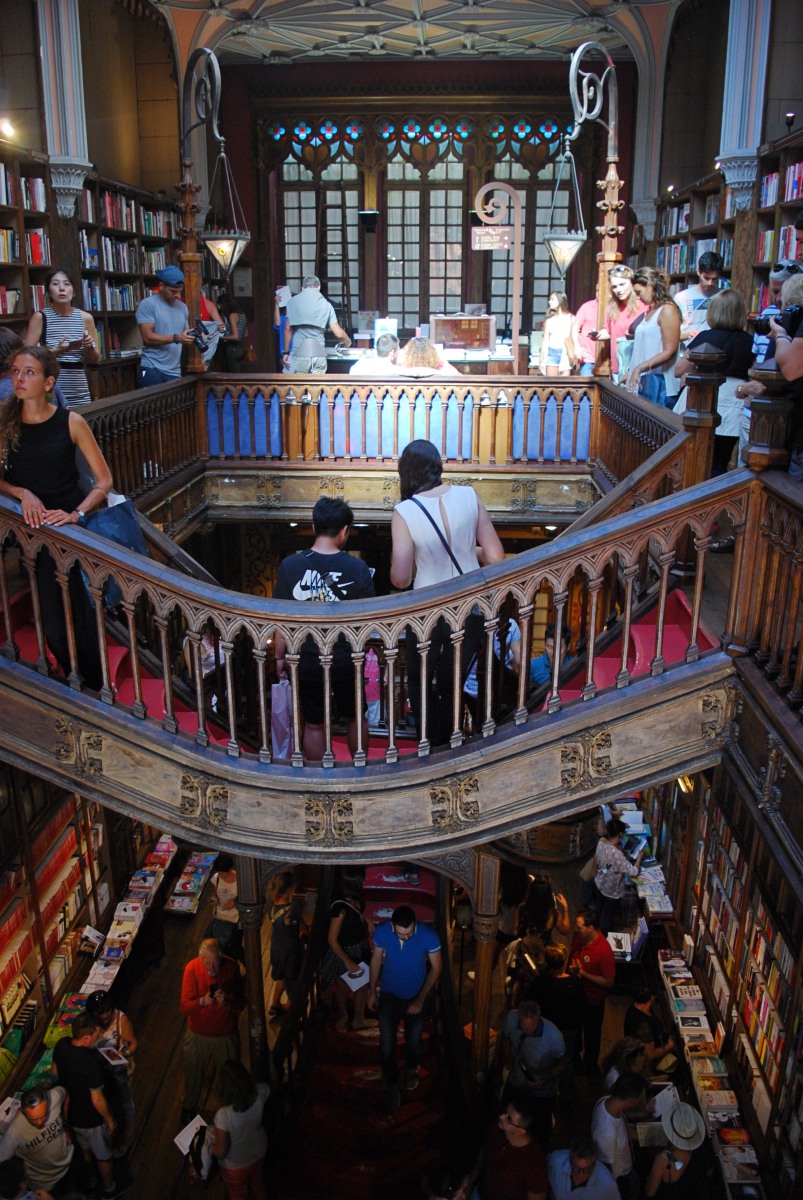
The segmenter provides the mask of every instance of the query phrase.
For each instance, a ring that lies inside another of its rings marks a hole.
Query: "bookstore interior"
[[[572,851],[532,859],[533,870],[548,871],[569,898],[573,918],[581,909],[579,867],[593,850],[598,819],[615,815],[628,826],[623,851],[641,867],[627,888],[616,925],[607,936],[617,964],[616,990],[628,996],[646,980],[655,989],[665,1021],[672,1023],[675,1053],[655,1096],[675,1089],[703,1115],[717,1194],[728,1200],[794,1200],[803,1174],[803,911],[798,903],[794,860],[768,829],[758,800],[725,763],[704,774],[685,775],[570,819]],[[187,922],[202,912],[216,856],[213,846],[187,843],[5,763],[0,766],[0,1136],[13,1117],[25,1088],[53,1081],[53,1049],[93,991],[108,991],[124,1006],[146,964],[163,962],[165,922]],[[58,217],[49,156],[0,138],[0,324],[23,335],[31,314],[45,307],[44,277],[65,251],[81,277],[75,301],[94,316],[101,361],[87,368],[95,399],[133,390],[140,345],[135,306],[159,284],[155,272],[178,260],[178,206],[166,195],[87,171],[73,219]],[[661,193],[652,245],[629,213],[622,248],[631,267],[652,263],[669,273],[673,292],[692,283],[699,254],[714,249],[724,258],[723,286],[733,278],[739,220],[733,190],[720,170]],[[746,278],[751,317],[769,304],[770,272],[779,259],[803,260],[803,233],[794,226],[803,201],[803,134],[798,128],[760,147]],[[509,370],[510,350],[500,345],[500,323],[490,312],[441,315],[433,329],[463,369]],[[409,893],[422,920],[436,918],[433,878],[423,860]],[[633,1125],[633,1143],[647,1148],[662,1145],[660,1120]],[[452,964],[467,1011],[472,1002],[462,974],[465,928],[453,921],[451,932],[462,953]],[[382,920],[393,910],[377,878],[372,914]],[[370,341],[367,323],[358,342]],[[403,879],[401,868],[383,878]]]

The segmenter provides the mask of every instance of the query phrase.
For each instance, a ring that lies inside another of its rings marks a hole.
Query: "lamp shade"
[[[246,231],[234,230],[232,231],[211,231],[202,235],[201,239],[212,258],[225,275],[229,274],[239,260],[250,241],[250,233]]]
[[[563,279],[579,251],[587,239],[586,232],[550,231],[542,239],[552,260]]]

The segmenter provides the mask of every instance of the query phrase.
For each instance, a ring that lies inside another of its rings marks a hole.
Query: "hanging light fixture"
[[[574,158],[569,147],[570,135],[566,134],[563,151],[556,160],[559,164],[548,222],[548,231],[544,234],[542,239],[555,266],[563,279],[579,251],[588,238],[584,224],[577,176]],[[555,228],[553,223],[555,206],[566,169],[570,174],[576,215],[580,229],[574,230]]]
[[[224,206],[231,218],[233,227],[230,231],[217,229],[204,232],[200,239],[223,274],[227,277],[240,258],[251,239],[245,220],[241,205],[225,150],[225,142],[221,139],[219,156],[216,162],[209,190],[210,199],[214,196],[217,179],[220,173],[220,184]]]

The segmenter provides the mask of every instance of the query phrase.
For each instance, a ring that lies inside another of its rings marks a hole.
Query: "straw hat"
[[[673,1108],[662,1115],[662,1128],[669,1142],[676,1147],[682,1149],[693,1150],[700,1146],[705,1136],[705,1128],[702,1115],[688,1103],[680,1102]]]

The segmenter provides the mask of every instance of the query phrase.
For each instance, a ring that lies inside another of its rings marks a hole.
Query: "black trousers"
[[[102,674],[95,613],[78,564],[74,564],[68,574],[68,588],[76,641],[78,668],[87,687],[99,691],[102,685]],[[37,557],[35,574],[39,596],[43,628],[47,644],[65,675],[69,676],[71,668],[65,615],[61,589],[56,577],[55,562],[47,549],[43,548]]]
[[[450,627],[442,616],[432,632],[428,661],[427,689],[428,735],[431,746],[447,745],[453,731],[453,703],[454,663]],[[420,663],[417,637],[408,626],[406,638],[408,694],[419,740],[422,736],[421,723],[421,692]],[[480,652],[485,635],[483,617],[471,613],[466,622],[462,646],[460,695],[462,705],[462,688],[474,657]]]

